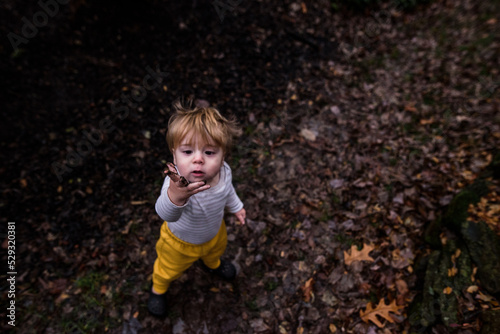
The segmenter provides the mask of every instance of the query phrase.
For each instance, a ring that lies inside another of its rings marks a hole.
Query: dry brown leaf
[[[480,291],[478,291],[478,296],[477,294],[476,299],[486,302],[490,302],[494,301],[494,297],[491,296],[483,293]]]
[[[344,260],[346,265],[350,265],[352,262],[357,261],[365,261],[374,262],[373,258],[369,256],[369,253],[374,249],[374,245],[370,245],[364,244],[362,250],[360,251],[359,252],[356,245],[351,246],[350,253],[350,254],[346,251],[344,251]]]
[[[377,315],[382,317],[391,323],[394,323],[394,321],[390,315],[390,312],[398,314],[400,309],[405,307],[396,305],[396,300],[393,300],[390,304],[386,305],[384,299],[380,299],[379,303],[375,309],[373,309],[372,302],[368,303],[365,311],[360,310],[360,315],[362,320],[367,323],[371,321],[375,324],[380,328],[382,328],[385,326],[378,320]]]
[[[407,111],[413,112],[417,112],[417,109],[415,108],[415,104],[416,103],[412,102],[405,105],[404,110]]]
[[[408,285],[407,285],[406,281],[402,280],[403,279],[399,279],[395,282],[398,292],[402,295],[406,295],[409,291]]]
[[[304,15],[305,14],[307,13],[307,8],[305,3],[303,1],[301,4],[301,8]]]
[[[314,278],[309,278],[311,279],[307,280],[305,284],[301,288],[303,292],[305,302],[308,303],[313,299],[314,299],[313,288],[314,282],[315,284]]]

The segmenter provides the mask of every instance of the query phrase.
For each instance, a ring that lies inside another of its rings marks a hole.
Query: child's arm
[[[231,213],[234,213],[237,218],[243,226],[245,224],[246,212],[247,211],[243,208],[243,204],[242,202],[236,193],[236,192],[232,184],[231,185],[229,193],[228,200],[226,205]]]

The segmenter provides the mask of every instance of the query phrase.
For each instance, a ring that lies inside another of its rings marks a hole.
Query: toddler
[[[168,146],[172,153],[177,173],[184,178],[166,176],[161,192],[155,207],[158,214],[164,221],[161,228],[160,238],[156,244],[157,258],[154,265],[152,290],[147,304],[149,312],[156,316],[164,316],[166,312],[166,292],[171,282],[176,279],[197,260],[201,259],[201,264],[204,269],[225,279],[232,280],[236,275],[236,270],[233,264],[220,258],[224,252],[227,244],[226,228],[223,218],[225,208],[234,213],[241,224],[245,224],[246,211],[232,184],[232,176],[230,167],[224,160],[225,155],[231,147],[232,139],[239,132],[235,123],[226,119],[215,108],[185,107],[179,102],[174,104],[176,113],[170,118],[166,137]]]

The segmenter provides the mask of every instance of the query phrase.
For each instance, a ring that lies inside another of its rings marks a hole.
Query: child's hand
[[[173,203],[178,206],[181,206],[185,204],[189,197],[199,192],[209,189],[211,185],[207,185],[205,181],[196,182],[192,183],[190,182],[182,176],[179,175],[175,166],[170,162],[167,163],[167,168],[164,172],[170,179],[170,184],[167,192],[168,196]]]
[[[186,186],[180,181],[174,182],[171,178],[170,182],[169,187],[167,191],[168,196],[173,203],[178,206],[182,206],[187,202],[188,198],[195,194],[210,188],[210,185],[206,184],[206,182],[202,181],[190,183],[190,184]]]
[[[241,209],[241,210],[235,213],[235,215],[242,225],[245,225],[246,212],[244,208]]]

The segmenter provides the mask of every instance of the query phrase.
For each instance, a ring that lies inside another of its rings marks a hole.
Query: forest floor
[[[1,327],[21,333],[310,333],[410,333],[407,308],[422,286],[422,273],[415,269],[417,259],[430,251],[422,238],[426,226],[441,214],[454,196],[487,166],[500,143],[499,93],[500,26],[498,1],[435,1],[408,12],[391,5],[361,12],[333,11],[330,1],[301,2],[264,0],[231,2],[237,6],[221,13],[208,1],[79,1],[54,7],[45,25],[37,2],[5,1],[0,4],[0,29],[3,37],[1,69],[2,121],[0,126],[2,261],[8,263],[7,221],[15,221],[15,266],[2,273],[15,270],[15,298],[8,297],[10,286],[2,286],[2,300],[15,300],[15,328],[9,325],[4,303],[0,312]],[[194,266],[168,290],[169,314],[163,321],[148,315],[146,304],[161,221],[153,209],[163,181],[162,169],[170,158],[164,138],[172,102],[182,97],[218,107],[224,115],[236,117],[244,131],[227,160],[232,167],[235,187],[247,210],[248,222],[244,227],[227,215],[229,245],[225,255],[239,265],[239,275],[233,283],[220,281]],[[480,331],[479,312],[495,305],[478,296],[480,289],[462,307],[475,315],[452,327],[460,334]],[[396,305],[378,325],[361,317],[369,305],[380,303]],[[427,330],[434,333],[451,333],[451,329],[436,323]],[[30,33],[28,25],[35,20],[40,27]]]

